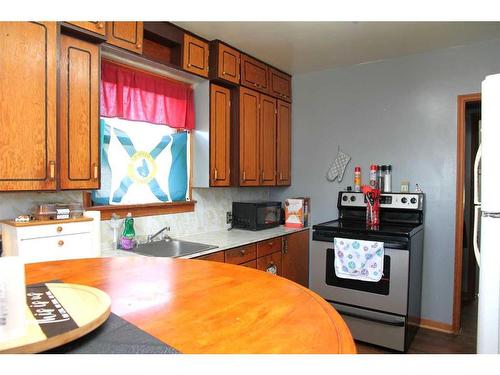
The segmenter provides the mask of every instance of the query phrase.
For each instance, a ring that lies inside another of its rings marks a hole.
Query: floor
[[[408,354],[467,354],[476,353],[477,314],[477,300],[462,306],[462,328],[460,334],[456,335],[444,333],[427,329],[420,329],[413,340],[409,347]],[[363,354],[391,354],[396,352],[376,346],[359,342],[356,342],[358,353]]]

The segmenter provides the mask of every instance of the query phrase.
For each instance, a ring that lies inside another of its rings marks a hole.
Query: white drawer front
[[[81,258],[94,257],[92,243],[92,237],[89,232],[84,234],[77,234],[34,239],[23,240],[19,241],[19,254],[26,263],[30,263],[57,260]]]
[[[72,234],[90,233],[92,229],[92,222],[90,221],[88,222],[79,222],[60,224],[40,225],[34,226],[22,227],[18,228],[18,240],[24,240],[38,238],[57,236]]]

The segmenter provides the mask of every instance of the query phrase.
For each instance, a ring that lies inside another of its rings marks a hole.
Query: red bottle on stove
[[[380,197],[381,193],[379,189],[375,189],[370,186],[364,185],[363,184],[362,191],[364,194],[367,203],[366,220],[366,224],[368,228],[373,229],[378,229],[380,223],[379,219],[380,203]]]

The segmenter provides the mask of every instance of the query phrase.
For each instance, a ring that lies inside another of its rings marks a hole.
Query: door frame
[[[454,279],[453,307],[452,328],[455,333],[459,333],[460,329],[461,313],[462,271],[463,267],[462,261],[463,253],[463,230],[464,210],[465,188],[465,145],[466,123],[465,113],[467,103],[481,101],[481,93],[472,93],[474,94],[459,95],[457,98],[457,162],[456,183],[455,242]]]

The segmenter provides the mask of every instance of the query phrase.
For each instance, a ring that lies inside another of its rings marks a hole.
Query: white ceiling
[[[274,66],[292,74],[303,73],[391,58],[490,39],[500,38],[500,22],[174,22],[178,25],[209,40],[220,39]]]

